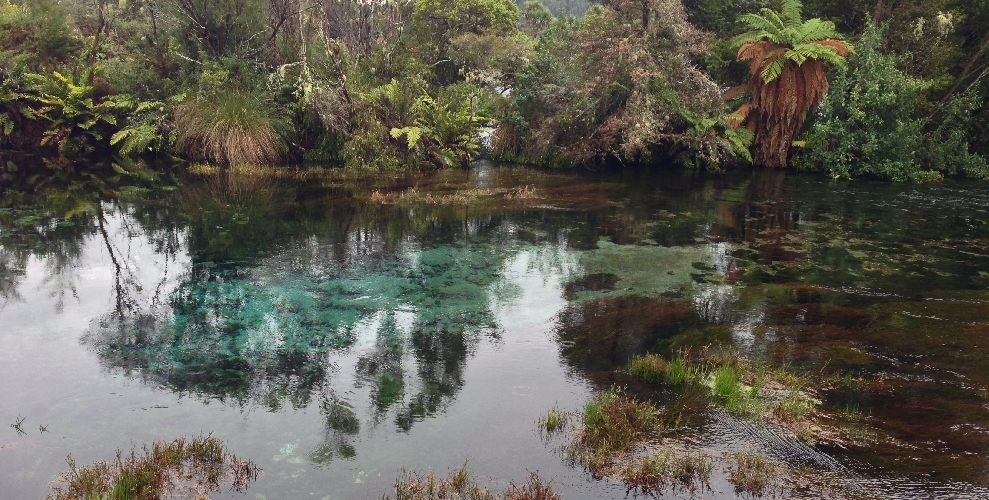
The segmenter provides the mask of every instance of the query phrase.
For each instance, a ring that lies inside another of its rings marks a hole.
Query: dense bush
[[[800,160],[801,168],[825,172],[835,178],[867,176],[903,181],[920,181],[933,180],[960,172],[977,177],[985,177],[985,161],[969,153],[966,141],[969,113],[974,107],[970,96],[957,99],[944,109],[943,117],[933,125],[920,112],[919,105],[932,82],[913,77],[899,69],[900,57],[882,52],[882,30],[871,25],[862,36],[857,53],[851,56],[849,67],[838,71],[816,122],[806,136],[806,152]]]
[[[519,72],[494,142],[497,152],[505,157],[536,163],[569,165],[617,159],[624,162],[648,161],[658,152],[715,168],[744,154],[745,137],[730,130],[720,118],[726,113],[718,85],[693,64],[694,57],[706,51],[706,35],[689,24],[679,0],[613,1],[608,9],[592,9],[582,20],[558,19],[541,33],[532,64]]]
[[[428,0],[303,2],[299,0],[253,0],[85,2],[78,0],[0,0],[0,149],[39,151],[62,173],[115,156],[166,155],[221,164],[318,162],[372,170],[446,168],[465,165],[480,154],[482,129],[493,128],[490,145],[497,157],[533,164],[570,166],[596,164],[677,164],[715,169],[751,162],[750,145],[766,143],[742,127],[724,102],[724,89],[751,79],[749,70],[737,62],[731,41],[741,26],[738,15],[784,4],[765,0],[545,0]],[[886,38],[866,48],[847,73],[830,74],[836,85],[810,133],[801,166],[843,177],[861,175],[920,180],[958,174],[984,177],[989,127],[986,24],[989,16],[973,2],[907,0],[875,11],[890,23]],[[847,35],[864,29],[873,4],[865,0],[806,1],[806,16],[834,22]],[[823,68],[814,89],[827,89]],[[46,167],[30,174],[43,177],[53,171]],[[789,138],[775,149],[789,150]]]

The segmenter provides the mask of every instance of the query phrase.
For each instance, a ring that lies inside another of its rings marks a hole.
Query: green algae
[[[573,296],[576,301],[592,300],[610,296],[623,295],[637,295],[647,297],[656,297],[689,289],[695,281],[691,275],[697,273],[692,263],[709,257],[707,247],[675,247],[627,245],[618,245],[606,239],[598,240],[596,249],[580,252],[578,261],[585,275],[610,275],[618,277],[610,290],[583,290],[574,292]]]

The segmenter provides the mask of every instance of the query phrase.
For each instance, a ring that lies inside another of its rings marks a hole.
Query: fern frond
[[[802,10],[803,6],[801,2],[797,0],[784,0],[780,13],[785,27],[790,28],[797,28],[803,24],[802,17]]]
[[[767,55],[765,63],[760,75],[763,81],[768,84],[778,78],[782,73],[787,59],[785,56],[787,52],[786,49],[779,48]]]

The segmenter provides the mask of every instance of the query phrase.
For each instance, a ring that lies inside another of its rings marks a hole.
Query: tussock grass
[[[736,492],[744,492],[756,496],[762,496],[775,487],[780,481],[782,474],[781,468],[763,456],[747,450],[734,453],[726,453],[725,457],[729,464],[729,481],[736,486]]]
[[[683,358],[678,356],[671,360],[667,369],[666,378],[667,382],[673,385],[677,385],[685,383],[695,378],[699,374],[698,370],[688,364]]]
[[[623,389],[615,387],[587,403],[582,416],[583,427],[578,437],[578,444],[585,449],[601,449],[613,451],[630,451],[643,439],[656,431],[655,426],[658,422],[656,408],[650,403],[625,395]]]
[[[652,353],[647,355],[633,358],[629,365],[628,370],[631,374],[653,383],[662,383],[666,381],[670,363],[660,356]]]
[[[396,500],[498,500],[495,495],[482,488],[473,480],[465,464],[461,469],[451,472],[448,477],[438,479],[432,470],[425,474],[414,472],[404,472],[395,483]]]
[[[187,102],[178,106],[175,111],[176,131],[176,150],[190,159],[208,161],[223,165],[251,165],[274,164],[282,162],[287,149],[281,133],[289,126],[273,103],[250,92],[231,90],[208,98]]]
[[[739,367],[731,365],[722,365],[715,370],[713,376],[712,391],[717,396],[729,400],[733,398],[737,398],[740,391],[740,385],[743,376],[743,372]]]
[[[535,471],[530,474],[529,480],[521,485],[510,484],[508,492],[505,495],[505,500],[562,500],[559,494],[552,490],[552,481],[544,482]]]
[[[67,460],[70,469],[51,485],[52,491],[45,500],[84,500],[97,499],[120,500],[156,500],[177,495],[192,498],[204,498],[207,493],[218,492],[224,483],[229,482],[233,490],[244,493],[250,483],[257,479],[261,469],[250,461],[244,461],[229,453],[222,442],[210,436],[191,439],[181,438],[170,442],[162,441],[138,450],[133,447],[128,454],[118,449],[115,460],[108,462],[99,462],[90,466],[78,467],[70,455]]]

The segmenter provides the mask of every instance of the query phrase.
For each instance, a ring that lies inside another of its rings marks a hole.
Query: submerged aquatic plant
[[[78,467],[71,455],[67,459],[70,469],[62,474],[60,479],[52,484],[52,492],[45,500],[81,500],[100,499],[157,500],[179,494],[202,499],[208,493],[220,491],[221,485],[229,481],[233,491],[244,492],[250,483],[257,479],[262,469],[250,461],[244,461],[229,453],[221,441],[211,436],[203,436],[192,439],[180,438],[170,442],[162,441],[143,447],[140,452],[133,447],[128,454],[119,449],[113,462],[99,462],[90,466]]]

